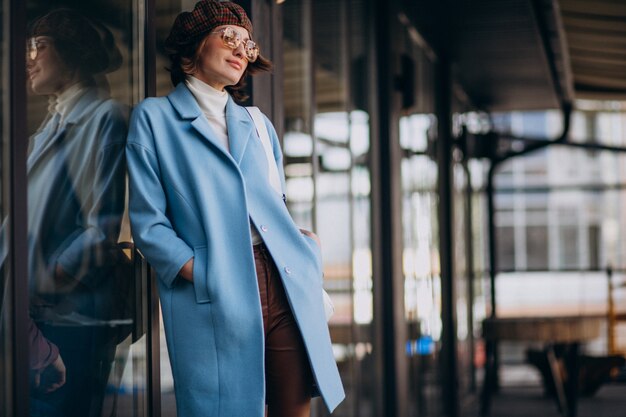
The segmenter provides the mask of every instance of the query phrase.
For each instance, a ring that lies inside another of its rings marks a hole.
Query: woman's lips
[[[227,60],[228,63],[232,66],[238,70],[241,70],[243,66],[240,62],[231,60]]]

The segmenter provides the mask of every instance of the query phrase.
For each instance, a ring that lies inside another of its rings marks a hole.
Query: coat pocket
[[[197,303],[210,303],[211,299],[208,288],[207,263],[207,246],[201,246],[193,248],[194,254],[193,278],[196,300]]]

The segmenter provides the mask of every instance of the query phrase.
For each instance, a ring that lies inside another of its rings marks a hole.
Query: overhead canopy
[[[626,0],[560,0],[562,19],[568,44],[576,98],[626,100]]]
[[[437,50],[447,55],[452,62],[456,78],[475,105],[490,111],[525,110],[555,108],[579,98],[626,100],[626,0],[458,0],[445,7],[423,0],[405,3],[412,11],[412,19]]]
[[[463,1],[464,8],[456,21],[451,50],[452,60],[457,66],[457,78],[475,104],[489,110],[541,109],[559,107],[563,100],[571,102],[573,98],[571,73],[558,12],[552,1],[506,0]]]

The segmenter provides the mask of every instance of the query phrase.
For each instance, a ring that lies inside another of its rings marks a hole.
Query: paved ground
[[[491,417],[561,417],[553,399],[544,397],[541,388],[536,386],[525,386],[517,387],[507,386],[502,389],[500,393],[494,396],[493,400]],[[578,417],[626,417],[626,384],[610,384],[603,386],[592,398],[583,398],[579,399]]]

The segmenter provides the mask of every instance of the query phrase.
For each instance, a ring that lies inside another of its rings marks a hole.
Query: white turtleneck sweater
[[[220,142],[229,153],[230,151],[229,140],[226,121],[226,105],[228,101],[228,93],[225,91],[220,91],[192,76],[188,76],[185,83],[195,98],[199,106]],[[251,227],[252,243],[255,245],[261,243],[262,239],[254,226],[250,223]]]
[[[220,91],[192,76],[186,77],[186,84],[198,103],[199,106],[220,142],[229,153],[230,151],[225,112],[228,99],[228,94],[225,90]]]

